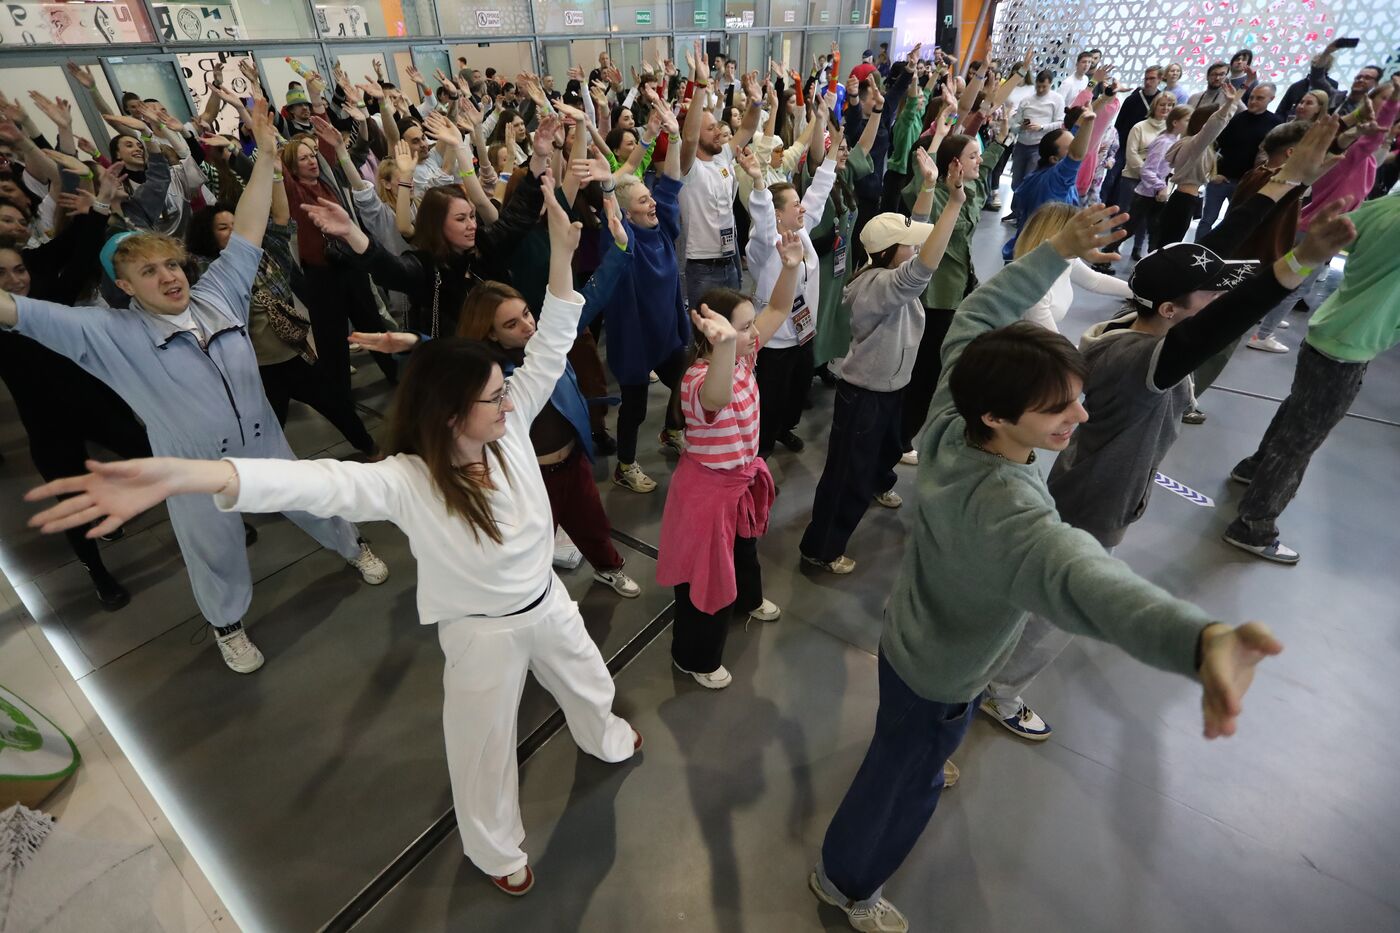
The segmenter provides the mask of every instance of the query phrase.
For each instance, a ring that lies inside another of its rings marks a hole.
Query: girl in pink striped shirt
[[[775,621],[781,611],[764,597],[755,544],[766,528],[775,488],[764,461],[757,456],[759,431],[759,394],[753,373],[756,354],[790,314],[804,247],[798,235],[784,232],[779,249],[783,266],[766,307],[757,315],[749,297],[726,287],[704,293],[699,310],[690,310],[695,332],[692,362],[682,380],[679,395],[684,418],[686,447],[671,481],[663,516],[657,571],[658,584],[674,586],[676,608],[672,645],[673,664],[705,687],[719,690],[733,679],[720,662],[733,609],[763,621]]]

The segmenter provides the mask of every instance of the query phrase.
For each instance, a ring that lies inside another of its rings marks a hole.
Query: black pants
[[[1144,241],[1146,241],[1148,252],[1155,250],[1160,246],[1160,215],[1164,206],[1153,197],[1149,197],[1134,193],[1130,210],[1131,218],[1128,227],[1128,234],[1118,246],[1120,252],[1132,241],[1132,255],[1137,256],[1143,252]]]
[[[617,453],[618,463],[636,463],[637,438],[640,428],[646,417],[648,406],[649,382],[638,385],[625,385],[620,387],[621,402],[617,418]],[[674,353],[654,369],[660,380],[670,390],[674,399],[684,373],[687,354],[682,348]],[[666,429],[680,429],[685,426],[675,404],[666,405],[665,423]]]
[[[1201,197],[1177,190],[1170,197],[1168,201],[1162,208],[1157,219],[1157,236],[1154,248],[1184,241],[1193,218],[1200,205]]]
[[[855,264],[849,268],[858,268],[865,263],[867,255],[861,242],[860,235],[867,222],[880,213],[880,197],[868,198],[858,193],[857,198],[857,218],[852,231],[851,248],[851,259]]]
[[[900,421],[900,442],[902,451],[913,450],[913,440],[927,418],[929,406],[941,375],[941,347],[952,321],[954,311],[946,309],[925,309],[926,323],[910,381],[903,391]]]
[[[92,442],[126,459],[152,457],[145,429],[125,403],[104,385],[96,384],[97,391],[83,392],[80,404],[63,403],[63,412],[28,412],[32,417],[24,418],[28,432],[30,454],[36,469],[46,481],[81,475],[86,472],[85,461],[89,455],[87,444]],[[76,557],[89,569],[103,569],[96,541],[85,536],[87,525],[65,531],[65,536]],[[70,382],[61,388],[64,393],[82,392],[81,388]],[[81,374],[96,383],[94,377]]]
[[[765,458],[772,453],[778,437],[791,431],[798,423],[815,369],[813,341],[804,345],[780,348],[763,348],[758,354],[755,375],[760,397],[760,422],[759,455]]]
[[[736,537],[734,544],[734,561],[737,591],[735,602],[714,614],[703,613],[691,603],[689,583],[675,586],[675,617],[672,629],[671,655],[676,665],[686,671],[696,673],[711,673],[721,666],[729,622],[735,612],[745,615],[760,607],[763,601],[761,572],[756,549],[758,539]]]
[[[807,557],[827,563],[843,556],[850,538],[874,497],[891,489],[896,481],[894,468],[903,452],[899,437],[901,392],[876,392],[839,381],[835,393],[835,405],[825,465],[815,492],[811,520],[800,541],[800,552]]]
[[[1004,149],[988,178],[987,187],[988,195],[987,202],[999,201],[999,190],[1001,178],[1014,148],[1014,144],[1009,144]]]
[[[380,332],[385,330],[371,294],[372,286],[366,274],[344,266],[306,267],[304,271],[308,288],[306,304],[310,315],[318,359],[316,365],[323,373],[332,390],[351,400],[348,335],[352,329],[367,332]],[[392,355],[373,353],[373,358],[389,382],[394,385],[397,381],[397,365]]]
[[[326,374],[298,355],[283,362],[260,367],[259,371],[266,394],[279,423],[285,427],[290,401],[294,399],[307,405],[331,422],[353,446],[362,452],[369,453],[375,449],[375,443],[359,416],[349,395],[337,392],[328,381]]]
[[[911,176],[909,172],[900,173],[891,169],[885,173],[882,191],[881,208],[882,212],[898,212],[909,216],[909,210],[904,206],[902,194],[905,187],[909,182]],[[909,161],[913,162],[914,158],[911,152]]]

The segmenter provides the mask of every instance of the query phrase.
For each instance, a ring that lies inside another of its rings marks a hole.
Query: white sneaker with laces
[[[899,462],[904,465],[918,466],[919,461],[919,456],[917,450],[909,450],[902,455]]]
[[[874,497],[874,501],[881,506],[892,509],[896,509],[902,506],[903,500],[901,496],[896,492],[891,489]]]
[[[769,622],[776,621],[781,615],[781,609],[769,599],[764,598],[760,606],[749,613],[750,617],[762,622]]]
[[[361,576],[365,583],[372,585],[378,585],[384,583],[389,575],[389,570],[386,564],[370,550],[368,544],[362,541],[360,545],[360,552],[354,559],[347,561]]]
[[[815,871],[809,875],[809,887],[822,902],[840,909],[845,913],[852,928],[865,933],[908,933],[909,922],[895,906],[883,897],[874,904],[868,907],[858,907],[828,894],[819,881]]]
[[[618,485],[638,493],[650,493],[657,488],[656,482],[641,470],[640,466],[636,463],[623,464],[619,462],[614,469],[613,482]]]
[[[732,681],[732,676],[724,666],[719,666],[714,671],[707,673],[699,673],[685,670],[673,661],[673,665],[677,670],[690,676],[701,686],[710,689],[722,689],[730,685]]]
[[[561,528],[556,531],[552,564],[558,568],[571,570],[578,567],[582,561],[582,553],[572,541],[564,530]]]
[[[216,641],[225,664],[232,670],[239,673],[251,673],[263,666],[265,659],[261,652],[249,639],[245,630],[241,628],[227,635],[217,637]]]
[[[1261,338],[1256,334],[1249,339],[1248,344],[1249,348],[1266,352],[1277,353],[1285,353],[1289,352],[1289,348],[1282,342],[1271,336]]]
[[[620,595],[627,598],[634,598],[640,595],[641,589],[639,585],[629,577],[620,568],[612,571],[595,571],[593,577],[596,582],[602,583],[610,587]]]
[[[987,697],[982,700],[979,708],[1009,731],[1018,736],[1031,741],[1043,741],[1049,738],[1053,730],[1047,723],[1018,697],[1008,703],[999,701],[991,697]]]

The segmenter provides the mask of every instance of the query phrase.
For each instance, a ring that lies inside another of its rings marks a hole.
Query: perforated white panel
[[[1214,61],[1227,61],[1238,49],[1250,48],[1261,80],[1285,85],[1307,74],[1309,58],[1337,35],[1360,38],[1358,48],[1339,50],[1331,74],[1345,90],[1357,68],[1370,64],[1386,65],[1388,72],[1400,59],[1400,9],[1395,0],[1166,0],[1157,3],[1134,0],[1002,0],[996,11],[992,34],[993,57],[1004,62],[1019,60],[1029,45],[1036,49],[1035,68],[1048,68],[1060,75],[1070,72],[1078,51],[1099,47],[1124,86],[1135,86],[1147,65],[1177,62],[1184,68],[1183,83],[1194,90],[1203,86],[1205,69]]]

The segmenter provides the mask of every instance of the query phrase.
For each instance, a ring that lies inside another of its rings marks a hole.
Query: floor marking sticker
[[[1210,508],[1215,506],[1214,501],[1209,497],[1168,477],[1160,472],[1156,472],[1153,477],[1156,484],[1197,505]]]

